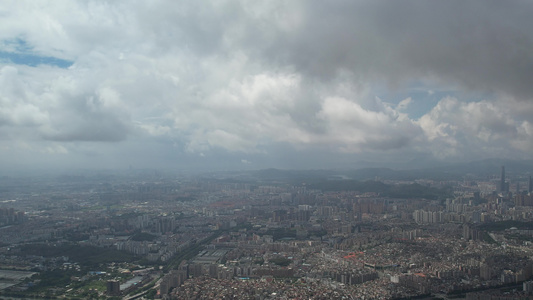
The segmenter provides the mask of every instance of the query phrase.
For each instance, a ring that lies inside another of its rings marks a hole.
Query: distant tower
[[[500,189],[499,189],[501,192],[505,192],[506,191],[505,174],[505,168],[503,165],[501,168],[501,174],[500,185]]]
[[[533,192],[533,182],[532,177],[530,174],[529,179],[528,192],[531,193]]]

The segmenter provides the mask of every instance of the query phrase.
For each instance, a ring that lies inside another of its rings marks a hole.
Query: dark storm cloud
[[[293,27],[282,28],[277,24],[272,24],[276,33],[273,39],[269,39],[269,29],[250,33],[258,37],[251,47],[268,61],[290,65],[310,75],[325,79],[335,77],[339,70],[349,70],[365,80],[384,79],[393,84],[425,77],[473,89],[505,93],[523,99],[533,99],[533,30],[533,17],[533,2],[529,1],[336,1],[308,1],[294,17],[299,19]]]

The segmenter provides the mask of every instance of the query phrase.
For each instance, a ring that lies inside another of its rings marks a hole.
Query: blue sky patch
[[[32,52],[32,47],[28,45],[25,40],[18,38],[11,40],[3,41],[4,49],[0,50],[0,62],[6,62],[23,65],[26,65],[34,67],[40,65],[50,65],[62,68],[66,68],[70,67],[73,63],[73,61],[66,60],[54,57],[38,55]]]
[[[25,53],[15,53],[0,51],[0,61],[5,62],[10,62],[15,64],[19,64],[26,65],[34,67],[40,65],[44,65],[42,64],[56,66],[62,68],[68,68],[74,63],[71,61],[57,58],[53,57],[41,56],[33,54]]]

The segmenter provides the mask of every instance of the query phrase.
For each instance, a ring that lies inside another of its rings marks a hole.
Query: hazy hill
[[[516,175],[524,175],[533,174],[533,160],[488,159],[463,163],[457,163],[435,167],[412,169],[373,168],[369,167],[360,169],[348,170],[292,170],[270,169],[261,170],[252,172],[251,175],[259,180],[272,181],[301,181],[312,182],[323,179],[336,180],[350,179],[362,181],[371,180],[411,180],[422,179],[445,180],[455,180],[464,178],[466,176],[483,179],[489,177],[500,176],[501,166],[505,166],[507,176]]]

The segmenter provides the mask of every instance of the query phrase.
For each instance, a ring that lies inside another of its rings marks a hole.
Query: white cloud
[[[421,14],[414,14],[403,5],[386,6],[372,2],[342,2],[335,4],[300,1],[269,1],[261,4],[228,0],[211,2],[133,1],[128,3],[99,1],[10,1],[0,5],[0,13],[6,26],[0,32],[0,44],[5,52],[26,51],[38,55],[70,60],[74,63],[68,68],[40,65],[33,67],[5,62],[0,65],[0,139],[13,145],[0,147],[4,153],[22,145],[29,152],[61,153],[70,157],[110,156],[125,152],[142,157],[141,151],[163,151],[169,158],[175,153],[207,158],[233,153],[268,157],[277,148],[328,156],[340,153],[385,154],[393,160],[395,153],[431,153],[437,157],[474,157],[478,154],[530,157],[533,117],[532,95],[530,70],[523,67],[533,60],[530,52],[533,36],[520,28],[531,28],[531,18],[522,14],[524,4],[513,4],[498,20],[514,15],[511,23],[493,21],[500,13],[489,5],[484,14],[477,14],[478,4],[424,4],[419,6]],[[402,95],[403,82],[431,82],[421,88],[431,96],[442,84],[456,88],[458,94],[443,99],[419,120],[411,120],[405,112],[422,103],[412,95]],[[380,100],[375,86],[389,86],[392,94],[397,90],[402,98]],[[488,29],[472,26],[487,20],[494,26]],[[470,100],[482,94],[488,94],[487,100]],[[469,18],[456,15],[458,7]]]
[[[337,143],[343,151],[354,152],[358,152],[371,149],[382,150],[398,149],[407,146],[413,138],[415,138],[419,131],[410,120],[399,118],[400,114],[376,98],[377,106],[382,110],[372,110],[366,109],[356,102],[353,102],[343,98],[332,97],[325,99],[321,110],[316,117],[326,121],[328,125],[328,131],[322,138],[329,143]]]
[[[411,97],[409,97],[399,102],[396,108],[397,110],[402,111],[406,110],[409,105],[413,102]]]
[[[460,102],[457,98],[447,97],[439,102],[429,113],[421,117],[417,122],[424,131],[427,138],[430,143],[429,148],[440,156],[465,156],[469,158],[499,156],[527,158],[526,148],[533,146],[533,136],[528,121],[519,119],[512,113],[513,102],[480,101],[476,102]]]
[[[54,145],[52,146],[46,147],[46,148],[42,150],[42,152],[50,154],[67,154],[68,152],[68,150],[64,147],[60,145]]]

